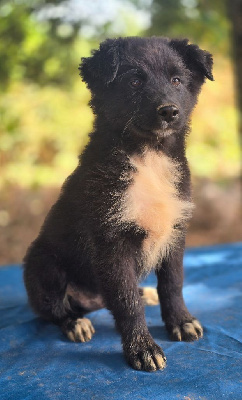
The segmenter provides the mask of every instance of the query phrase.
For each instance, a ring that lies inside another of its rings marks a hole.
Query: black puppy
[[[24,260],[24,276],[31,306],[42,317],[60,325],[64,333],[73,341],[89,341],[94,331],[91,322],[82,316],[91,311],[106,307],[112,312],[121,335],[125,357],[134,369],[152,371],[164,368],[166,359],[162,350],[154,341],[149,332],[145,321],[143,300],[138,285],[139,280],[154,268],[158,279],[158,293],[164,322],[172,340],[194,341],[203,335],[201,324],[187,311],[182,295],[183,277],[183,260],[186,226],[193,207],[190,196],[190,175],[185,153],[185,141],[190,115],[206,77],[212,81],[212,55],[185,40],[172,40],[157,37],[147,38],[130,37],[104,41],[90,58],[81,59],[80,72],[92,93],[91,106],[96,116],[94,130],[90,136],[90,141],[80,158],[79,166],[65,182],[58,200],[49,213],[38,237],[31,245]]]

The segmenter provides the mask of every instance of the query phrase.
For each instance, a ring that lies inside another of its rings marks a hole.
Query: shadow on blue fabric
[[[123,357],[119,335],[115,330],[113,318],[107,310],[100,310],[89,315],[97,331],[92,341],[84,344],[70,342],[63,336],[58,327],[41,320],[32,313],[27,303],[27,299],[22,279],[22,270],[20,266],[1,267],[0,273],[0,400],[21,400],[25,399],[92,400],[112,399],[153,400],[161,399],[168,400],[219,400],[223,399],[236,400],[242,399],[241,325],[242,317],[241,286],[242,279],[242,243],[191,249],[186,251],[184,262],[185,266],[185,276],[184,295],[190,310],[204,325],[204,338],[194,343],[170,342],[161,319],[159,306],[147,307],[146,312],[147,323],[151,333],[158,344],[162,346],[168,359],[167,369],[153,373],[139,372],[129,368]],[[144,282],[144,285],[155,286],[157,281],[152,273]]]

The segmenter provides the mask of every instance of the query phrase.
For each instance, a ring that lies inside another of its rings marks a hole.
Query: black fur
[[[147,38],[129,38],[109,39],[102,43],[99,49],[93,52],[91,57],[82,59],[80,74],[92,92],[91,105],[96,116],[93,131],[90,135],[90,141],[80,158],[79,166],[65,182],[58,200],[49,213],[37,238],[30,247],[24,260],[24,277],[31,307],[42,317],[59,325],[66,334],[73,331],[75,341],[75,324],[88,312],[105,306],[112,312],[121,335],[125,355],[129,363],[136,369],[153,370],[165,367],[165,358],[161,349],[153,340],[146,326],[143,303],[138,288],[138,282],[146,270],[142,250],[143,241],[149,236],[149,232],[134,221],[126,222],[118,219],[124,194],[132,184],[135,170],[129,158],[135,155],[141,155],[144,147],[155,150],[157,154],[164,154],[179,163],[182,179],[177,183],[180,198],[190,200],[190,175],[185,154],[185,137],[188,131],[189,119],[200,89],[206,78],[213,80],[211,55],[185,40],[172,40],[157,37]],[[153,266],[157,273],[159,294],[163,319],[172,338],[176,340],[194,340],[203,334],[199,324],[188,312],[182,296],[183,270],[182,265],[186,226],[181,223],[175,228],[179,230],[179,238],[168,255],[162,258]],[[163,114],[160,107],[166,105],[178,110],[178,114]]]

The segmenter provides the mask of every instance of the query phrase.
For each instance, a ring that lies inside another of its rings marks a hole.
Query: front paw
[[[166,365],[166,358],[163,351],[153,340],[149,340],[149,342],[145,344],[143,343],[139,345],[138,343],[128,346],[128,349],[124,350],[126,358],[128,362],[134,369],[139,370],[148,371],[148,372],[165,369]]]
[[[200,323],[197,319],[194,318],[194,319],[186,321],[183,321],[181,324],[168,327],[168,331],[170,335],[171,340],[176,341],[193,341],[197,340],[203,336],[203,329]]]

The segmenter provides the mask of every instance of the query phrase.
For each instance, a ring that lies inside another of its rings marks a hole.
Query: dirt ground
[[[3,189],[0,195],[0,265],[20,263],[29,245],[36,237],[48,211],[57,198],[60,188],[54,188],[24,189],[19,187],[10,187]],[[187,246],[198,246],[212,244],[233,242],[242,240],[241,205],[241,185],[239,181],[235,180],[231,182],[216,183],[205,180],[195,182],[193,198],[196,206],[187,237]]]

